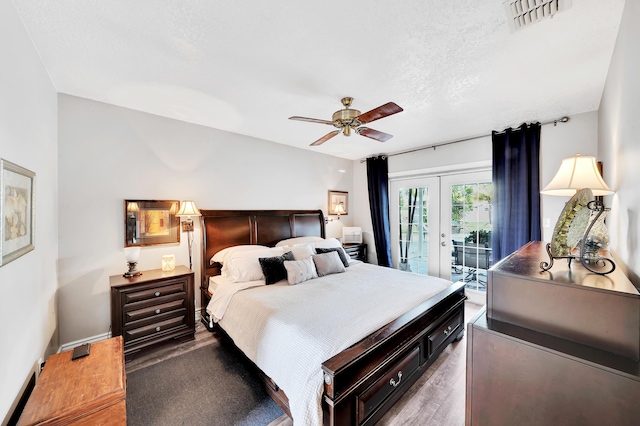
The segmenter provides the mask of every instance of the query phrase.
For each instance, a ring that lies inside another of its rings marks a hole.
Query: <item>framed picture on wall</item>
[[[0,266],[7,264],[34,249],[35,225],[35,173],[1,158],[0,160],[0,217],[2,221],[0,225]]]
[[[344,191],[334,191],[330,190],[328,193],[328,215],[348,215],[348,192]]]
[[[180,242],[179,220],[176,216],[179,206],[179,200],[125,200],[124,204],[125,222],[125,247],[136,246],[144,246],[164,244],[175,244]]]

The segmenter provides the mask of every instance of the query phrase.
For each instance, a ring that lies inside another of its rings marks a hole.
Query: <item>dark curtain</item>
[[[387,157],[380,156],[376,157],[367,158],[367,172],[369,199],[372,221],[375,245],[377,254],[378,265],[390,267],[391,263],[390,231],[389,208],[388,181],[388,166]]]
[[[503,132],[492,132],[493,182],[494,193],[493,204],[495,218],[492,235],[493,263],[497,262],[530,241],[541,241],[540,214],[540,179],[539,175],[540,123],[535,123],[530,125],[524,124],[516,129],[507,129]]]

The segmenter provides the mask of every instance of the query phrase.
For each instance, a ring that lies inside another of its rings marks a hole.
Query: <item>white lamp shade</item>
[[[139,257],[140,251],[140,247],[126,247],[128,248],[124,248],[125,255],[127,262],[137,262]]]
[[[555,176],[551,181],[541,192],[542,194],[564,196],[573,196],[577,191],[587,188],[592,190],[594,196],[606,195],[614,193],[607,185],[602,178],[597,168],[595,157],[589,156],[580,156],[579,154],[574,157],[564,159],[558,171]]]
[[[335,206],[334,210],[334,214],[340,215],[345,213],[345,211],[343,203],[339,203]]]
[[[197,208],[194,202],[189,200],[181,201],[181,205],[179,210],[176,214],[177,217],[202,216],[200,212]]]

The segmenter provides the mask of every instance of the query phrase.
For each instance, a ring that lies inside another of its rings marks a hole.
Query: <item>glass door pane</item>
[[[452,281],[463,281],[467,290],[467,294],[477,292],[480,299],[475,302],[484,304],[484,294],[487,282],[487,271],[492,264],[491,237],[492,228],[491,209],[492,185],[489,172],[449,176],[443,178],[443,208],[448,208],[443,213],[443,223],[448,222],[447,228],[451,238],[449,267]],[[444,200],[444,193],[448,194],[448,199]]]
[[[439,183],[437,178],[423,178],[398,181],[392,181],[390,189],[390,210],[392,253],[393,266],[399,269],[419,274],[439,276],[439,252],[438,248],[439,214],[438,208],[439,194]]]

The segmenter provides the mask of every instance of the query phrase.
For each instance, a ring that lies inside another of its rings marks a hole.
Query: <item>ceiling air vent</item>
[[[543,19],[551,17],[560,12],[570,8],[572,4],[572,0],[508,0],[503,3],[507,16],[508,24],[512,33],[513,32],[532,25]]]

